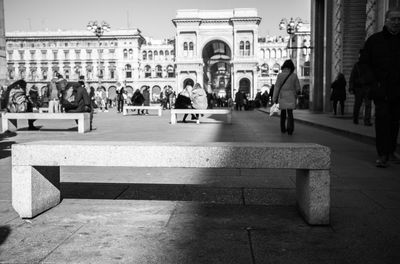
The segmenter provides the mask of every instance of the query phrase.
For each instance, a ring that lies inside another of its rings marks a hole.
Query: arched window
[[[193,57],[194,51],[194,46],[193,42],[190,42],[189,45],[189,56],[192,57]]]
[[[283,49],[282,52],[282,57],[285,58],[288,56],[287,49]]]
[[[152,51],[148,51],[148,59],[151,60],[153,59],[153,56]]]
[[[244,42],[242,41],[240,41],[239,48],[239,53],[242,57],[244,54]]]
[[[151,76],[151,67],[148,65],[146,65],[145,68],[145,78],[150,78]]]
[[[143,51],[142,55],[143,53],[143,60],[146,60],[147,58],[147,52],[145,51]]]
[[[270,58],[270,51],[268,48],[266,51],[265,58],[268,59]]]
[[[250,56],[250,42],[248,41],[246,41],[245,51],[245,55],[247,56]]]
[[[174,74],[175,76],[174,71],[174,67],[172,65],[168,65],[167,68],[167,70],[168,78],[172,78],[175,77]]]
[[[283,50],[279,49],[277,51],[277,58],[282,58],[282,51]]]
[[[154,59],[157,60],[159,59],[158,55],[158,51],[154,51]]]
[[[187,57],[188,55],[188,43],[186,42],[184,42],[183,49],[184,53],[183,51],[183,56]]]
[[[171,56],[174,56],[175,54],[174,50],[171,50],[170,53]]]
[[[166,57],[169,56],[169,51],[167,50],[166,49],[165,54]]]
[[[261,75],[262,77],[266,77],[269,76],[269,68],[268,64],[264,63],[261,67]]]
[[[261,55],[262,59],[265,59],[265,50],[261,50]]]
[[[161,65],[157,65],[156,68],[156,77],[158,78],[162,78],[162,69]]]
[[[133,59],[133,50],[131,49],[129,49],[129,59]]]
[[[125,67],[126,78],[132,78],[132,69],[130,64],[126,64]]]
[[[274,74],[278,74],[280,70],[280,65],[277,63],[275,63],[272,68]]]
[[[159,53],[159,55],[160,57],[164,56],[164,52],[161,50]],[[161,58],[161,59],[162,59],[163,58]]]
[[[124,49],[123,52],[123,58],[126,59],[128,58],[128,53],[127,49]]]
[[[271,58],[276,58],[276,51],[277,50],[273,49],[271,51]]]

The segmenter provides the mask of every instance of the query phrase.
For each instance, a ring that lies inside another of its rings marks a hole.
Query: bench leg
[[[17,121],[16,119],[12,119],[2,118],[2,131],[3,133],[7,131],[8,130],[10,130],[10,128],[14,130],[17,130]]]
[[[90,117],[82,119],[78,119],[78,133],[84,133],[90,131]]]
[[[296,185],[297,205],[306,222],[311,225],[327,225],[330,221],[330,179],[329,170],[296,170]]]
[[[177,120],[176,114],[171,113],[171,121],[170,119],[171,124],[176,124],[176,120]]]
[[[123,110],[123,114],[124,116],[127,115],[127,110],[124,106]]]
[[[162,110],[160,109],[158,109],[158,116],[162,116]]]
[[[55,206],[60,203],[60,167],[27,166],[12,166],[12,205],[21,218],[32,218],[41,213]]]

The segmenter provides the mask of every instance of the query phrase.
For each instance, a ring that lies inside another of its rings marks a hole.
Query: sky
[[[242,8],[256,8],[262,20],[259,29],[259,36],[284,36],[287,32],[279,30],[279,23],[282,18],[295,18],[299,17],[305,21],[310,21],[310,0],[140,0],[22,0],[4,0],[4,7],[6,32],[17,31],[66,30],[86,30],[87,23],[92,20],[105,21],[110,24],[112,29],[131,28],[138,28],[144,36],[160,39],[165,38],[173,38],[175,34],[175,28],[171,21],[176,15],[177,9],[193,9],[208,10]]]

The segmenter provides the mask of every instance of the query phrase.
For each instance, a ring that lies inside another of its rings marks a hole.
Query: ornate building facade
[[[69,80],[76,81],[80,75],[84,76],[89,86],[107,91],[110,98],[115,97],[116,83],[121,83],[131,95],[134,90],[149,86],[152,100],[155,103],[164,89],[172,89],[178,93],[189,82],[202,84],[207,90],[220,96],[230,96],[240,89],[252,99],[258,91],[268,90],[274,82],[283,62],[290,57],[295,61],[302,86],[309,86],[310,33],[309,26],[305,25],[294,34],[292,41],[296,49],[290,50],[288,37],[260,37],[258,27],[261,20],[256,9],[234,9],[230,10],[178,10],[177,15],[172,21],[176,29],[176,37],[170,40],[156,40],[144,37],[139,29],[112,30],[104,33],[100,40],[89,31],[24,32],[6,32],[7,79],[9,83],[21,78],[28,82],[28,87],[37,86],[41,92],[57,71]]]

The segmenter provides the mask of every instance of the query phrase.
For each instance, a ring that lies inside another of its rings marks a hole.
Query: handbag
[[[280,111],[279,106],[279,104],[277,103],[275,103],[271,106],[270,111],[270,116],[278,115],[279,111]]]

